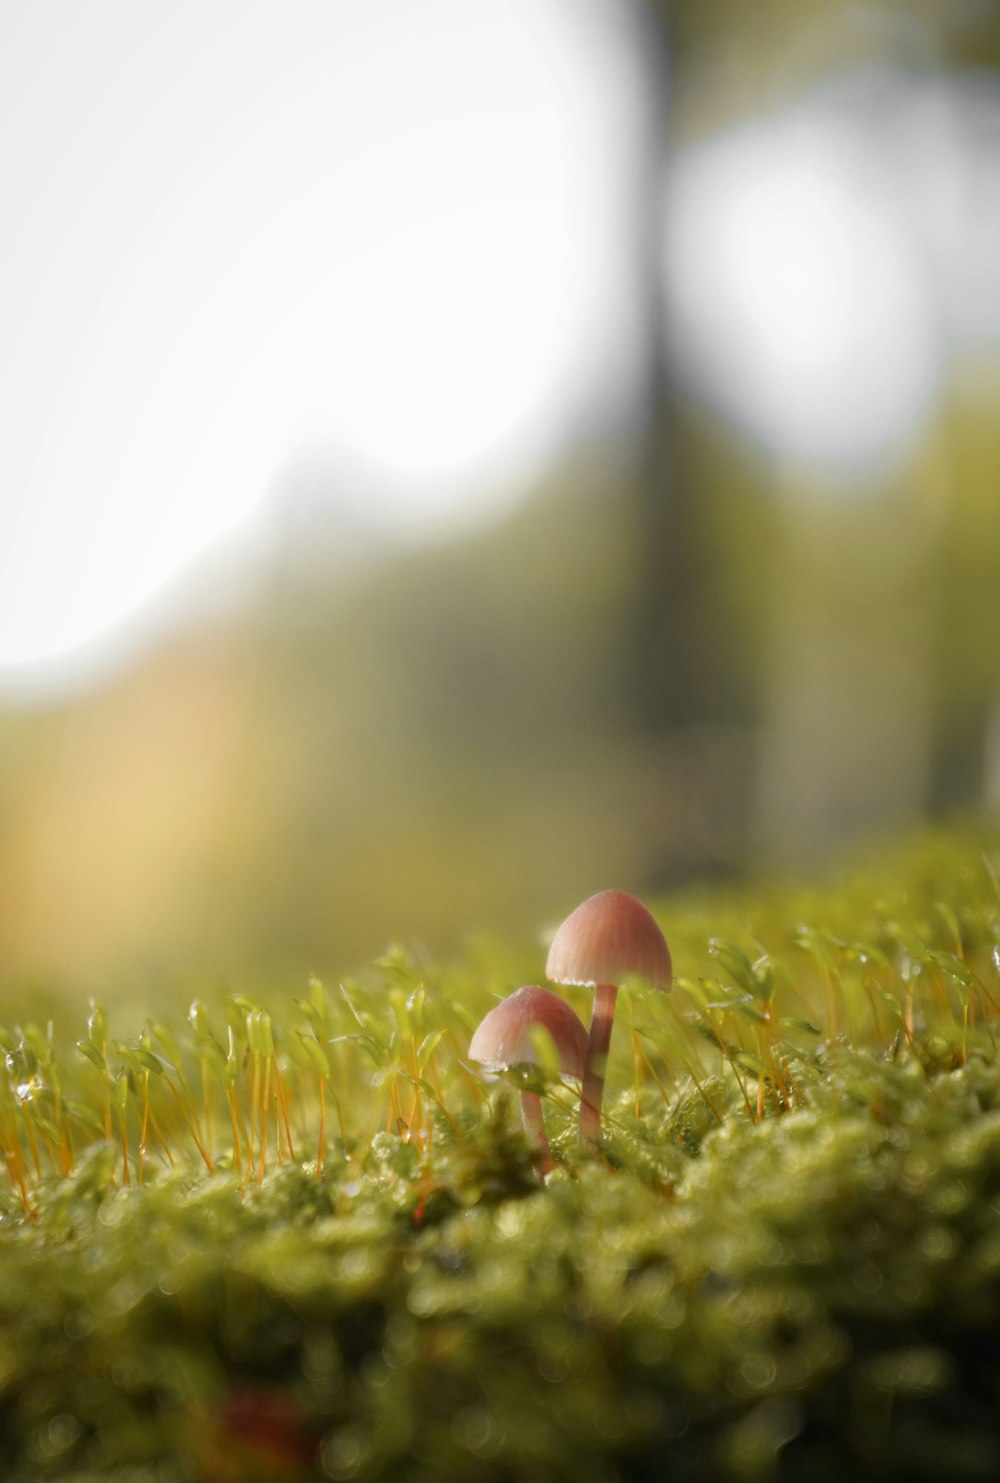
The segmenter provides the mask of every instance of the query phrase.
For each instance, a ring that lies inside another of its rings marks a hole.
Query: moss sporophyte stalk
[[[559,1038],[528,1019],[518,1058],[492,1057],[493,1081],[469,1056],[475,1028],[540,971],[531,944],[471,945],[463,959],[439,964],[396,950],[352,980],[249,995],[166,996],[147,1022],[124,1002],[93,1008],[74,1030],[72,1007],[55,1005],[51,1024],[8,1009],[0,1126],[7,1175],[0,1192],[0,1477],[213,1480],[292,1478],[519,1480],[735,1479],[984,1479],[1000,1476],[1000,1381],[994,1355],[1000,1307],[1000,910],[994,840],[970,833],[925,840],[822,888],[759,889],[653,904],[651,920],[670,923],[674,994],[655,993],[649,963],[594,968],[592,981],[617,983],[618,1014],[600,1103],[566,1085]],[[565,983],[557,996],[581,1053],[592,991]],[[521,1092],[536,1097],[550,1153],[516,1115]],[[580,1105],[601,1107],[599,1127],[579,1136]]]

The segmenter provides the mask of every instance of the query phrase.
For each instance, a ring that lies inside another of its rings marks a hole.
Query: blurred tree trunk
[[[840,836],[917,817],[943,788],[943,757],[932,756],[930,686],[935,640],[920,596],[919,559],[888,559],[881,579],[860,590],[849,549],[838,572],[830,532],[795,511],[791,496],[783,517],[781,580],[761,592],[773,622],[751,703],[719,656],[735,634],[733,613],[712,608],[720,553],[712,535],[720,491],[705,471],[674,371],[664,300],[663,258],[668,150],[676,145],[678,117],[702,114],[696,79],[738,54],[741,78],[755,76],[760,106],[833,68],[878,60],[888,67],[917,66],[929,56],[959,69],[1000,57],[1000,28],[995,7],[978,7],[974,14],[935,0],[916,24],[903,3],[888,5],[879,32],[858,26],[856,10],[842,0],[818,0],[806,16],[791,0],[773,0],[751,9],[729,0],[709,8],[692,0],[633,0],[632,13],[647,79],[648,117],[636,187],[636,286],[642,306],[643,364],[634,485],[636,572],[627,665],[628,709],[648,750],[655,787],[651,871],[659,878],[698,861],[692,838],[675,834],[678,789],[693,785],[701,794],[702,834],[709,839],[719,822],[710,799],[726,771],[758,767],[756,807],[727,820],[729,837],[799,854]],[[968,773],[985,771],[981,789],[1000,791],[998,748],[983,724],[969,728],[976,762],[951,756],[960,796],[969,797]],[[916,524],[935,473],[918,460],[906,472]],[[810,35],[824,44],[803,45],[799,63],[778,80],[769,61]],[[699,735],[707,726],[729,738],[714,764],[704,753]],[[731,99],[716,77],[713,101],[720,127]],[[758,761],[748,762],[745,726],[757,724]],[[786,477],[779,469],[771,499],[776,504]],[[850,547],[847,515],[836,537]],[[670,76],[686,82],[683,101]]]
[[[744,775],[746,750],[733,722],[742,722],[741,699],[726,678],[729,616],[713,609],[707,593],[713,586],[711,564],[724,559],[711,539],[710,491],[699,482],[698,459],[678,387],[668,322],[665,285],[665,228],[674,95],[670,79],[684,63],[683,36],[690,16],[683,0],[634,0],[633,15],[637,47],[646,75],[646,115],[635,179],[635,285],[642,357],[632,485],[636,564],[625,676],[626,700],[648,768],[649,797],[648,834],[650,883],[659,886],[701,868],[727,863],[746,826],[732,781]]]
[[[685,717],[685,669],[679,640],[688,627],[684,615],[686,586],[691,580],[690,564],[685,558],[683,531],[685,498],[672,475],[670,425],[672,378],[666,333],[662,259],[668,136],[668,6],[642,3],[635,8],[638,45],[647,72],[648,106],[645,137],[636,178],[636,261],[642,355],[636,465],[634,484],[637,565],[629,671],[630,708],[641,730],[656,737]]]
[[[647,72],[649,101],[644,146],[637,175],[637,278],[643,336],[642,399],[640,407],[635,491],[638,561],[634,609],[634,644],[630,669],[632,710],[642,730],[652,738],[663,738],[678,728],[714,717],[722,698],[706,685],[706,644],[699,596],[706,557],[696,493],[696,472],[687,455],[667,321],[664,280],[667,177],[671,131],[670,69],[677,61],[680,5],[674,0],[644,0],[635,8],[638,42]]]

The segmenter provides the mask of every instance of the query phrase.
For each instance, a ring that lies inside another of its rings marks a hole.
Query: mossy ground
[[[543,1186],[518,1125],[515,1087],[485,1086],[463,1060],[471,1030],[498,995],[541,977],[545,951],[539,944],[476,945],[450,966],[418,962],[397,951],[356,981],[253,1002],[238,995],[178,1008],[127,1039],[96,1010],[77,1048],[41,1027],[9,1028],[1,1126],[7,1165],[0,1223],[0,1475],[5,1479],[257,1480],[287,1478],[607,1482],[630,1479],[988,1479],[1000,1476],[1000,913],[994,842],[970,833],[922,842],[822,889],[766,889],[658,905],[679,978],[670,998],[633,988],[622,993],[601,1148],[579,1149],[571,1094],[551,1086],[545,1107],[558,1166]]]

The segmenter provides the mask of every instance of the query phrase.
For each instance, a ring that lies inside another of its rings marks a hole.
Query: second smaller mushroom
[[[518,989],[487,1014],[473,1035],[468,1056],[489,1071],[495,1072],[519,1065],[539,1065],[539,1057],[531,1031],[538,1026],[551,1037],[558,1055],[561,1075],[572,1080],[583,1081],[588,1039],[587,1030],[567,1002],[552,991],[536,985],[527,985]],[[553,1166],[538,1093],[526,1089],[521,1091],[522,1115],[526,1134],[542,1155],[540,1171],[545,1176]]]

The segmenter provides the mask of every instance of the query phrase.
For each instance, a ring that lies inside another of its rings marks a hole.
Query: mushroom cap
[[[469,1048],[469,1057],[492,1071],[519,1064],[538,1064],[538,1057],[529,1030],[535,1025],[542,1026],[551,1036],[558,1051],[562,1075],[577,1080],[583,1079],[588,1040],[587,1030],[568,1003],[552,991],[540,986],[528,985],[520,988],[487,1013],[472,1037]]]
[[[634,897],[622,891],[606,890],[591,896],[572,912],[560,926],[552,943],[547,961],[546,976],[553,982],[578,985],[618,984],[624,976],[637,975],[663,991],[670,988],[672,973],[671,956],[662,932],[648,909]]]

